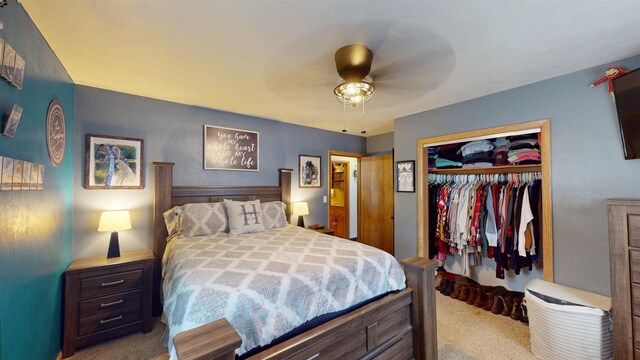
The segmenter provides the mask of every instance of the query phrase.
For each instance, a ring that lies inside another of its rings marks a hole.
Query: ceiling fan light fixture
[[[369,101],[373,95],[375,91],[375,86],[369,82],[363,81],[358,82],[345,82],[339,85],[334,89],[334,93],[337,98],[341,103],[345,104],[349,104],[353,106]]]

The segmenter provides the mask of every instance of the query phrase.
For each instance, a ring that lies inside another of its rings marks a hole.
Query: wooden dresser
[[[72,356],[75,352],[75,348],[136,331],[150,332],[152,327],[151,312],[152,281],[154,253],[150,250],[123,253],[120,257],[108,259],[104,256],[90,257],[76,260],[68,267],[64,274],[63,347],[63,359]]]
[[[634,200],[612,199],[607,201],[608,207],[611,278],[614,328],[614,350],[616,359],[640,359],[640,200]]]

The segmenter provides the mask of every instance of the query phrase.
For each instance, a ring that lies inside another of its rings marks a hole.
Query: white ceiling
[[[334,54],[342,45],[364,43],[374,51],[372,74],[377,93],[365,107],[367,136],[393,131],[393,119],[535,82],[582,69],[640,54],[640,3],[636,1],[233,1],[157,0],[115,1],[93,0],[21,0],[22,4],[74,80],[78,84],[337,131],[342,130],[344,120],[349,133],[359,135],[362,128],[361,108],[347,108],[347,116],[332,92],[340,79],[335,71]]]

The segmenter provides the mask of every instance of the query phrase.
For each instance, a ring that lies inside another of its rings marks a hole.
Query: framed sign
[[[259,171],[259,133],[245,130],[204,125],[204,169],[221,170]]]
[[[299,188],[321,188],[321,156],[299,155]]]
[[[396,161],[397,183],[397,192],[415,192],[415,160],[411,160],[407,161]]]
[[[144,140],[134,138],[107,136],[87,134],[86,139],[85,189],[140,189],[144,188]]]

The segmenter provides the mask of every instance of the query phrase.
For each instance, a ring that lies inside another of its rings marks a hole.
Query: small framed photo
[[[38,164],[38,172],[39,170],[37,181],[37,189],[40,190],[44,189],[44,183],[45,165],[43,164]]]
[[[321,156],[299,155],[299,188],[320,188],[322,176],[321,175]]]
[[[409,160],[407,161],[396,161],[397,192],[415,192],[415,160]]]
[[[20,106],[13,104],[12,110],[10,114],[6,119],[4,125],[3,135],[10,137],[14,137],[19,123],[22,115],[23,110]]]
[[[39,164],[38,164],[33,163],[31,167],[30,184],[29,190],[37,190],[37,185],[39,170]]]
[[[140,189],[144,188],[144,139],[86,134],[85,189]]]
[[[0,184],[0,190],[6,191],[12,189],[13,173],[13,159],[8,157],[3,157],[2,168],[2,176]]]
[[[4,55],[5,42],[4,38],[1,38],[0,36],[0,73],[1,75]]]
[[[30,177],[31,179],[31,173],[32,163],[24,160],[23,167],[22,185],[21,188],[23,190],[29,190],[31,182]]]
[[[23,170],[22,172],[23,166],[23,161],[21,160],[14,159],[13,172],[12,190],[22,190],[22,182]]]
[[[12,82],[14,73],[15,58],[16,54],[14,49],[12,48],[10,44],[5,41],[3,57],[3,62],[1,71],[1,75],[10,82]]]
[[[13,85],[17,87],[18,89],[22,90],[23,86],[24,79],[25,73],[25,68],[26,64],[25,61],[20,55],[16,54],[15,61],[13,81],[12,80]]]

